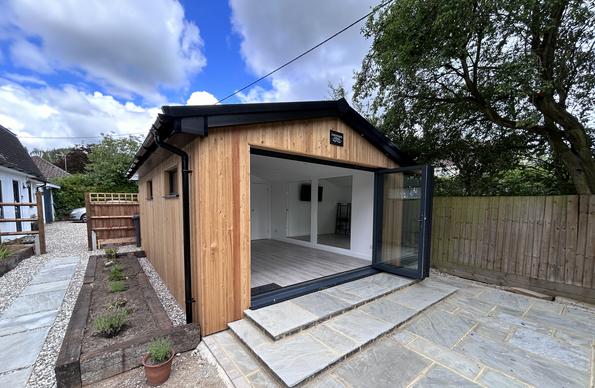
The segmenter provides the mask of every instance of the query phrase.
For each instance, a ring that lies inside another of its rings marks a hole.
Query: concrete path
[[[0,314],[0,349],[4,350],[0,354],[0,387],[24,387],[28,380],[38,355],[41,350],[49,331],[57,316],[67,289],[79,261],[78,257],[53,258],[46,263],[23,291],[5,311]]]

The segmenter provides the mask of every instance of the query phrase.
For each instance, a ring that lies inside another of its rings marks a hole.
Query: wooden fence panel
[[[91,250],[95,247],[102,248],[102,246],[132,244],[135,240],[135,230],[132,216],[139,213],[138,193],[85,193],[85,199],[87,214],[88,249]]]
[[[486,197],[438,197],[434,199],[431,265],[461,276],[504,284],[531,288],[544,292],[595,302],[595,195],[568,196]]]

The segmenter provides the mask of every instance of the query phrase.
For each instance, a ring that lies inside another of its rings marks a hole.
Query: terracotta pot
[[[171,367],[175,354],[173,350],[171,357],[167,360],[159,364],[152,364],[148,363],[149,357],[149,353],[144,356],[142,361],[146,378],[149,385],[156,386],[164,383],[169,378],[171,371]]]

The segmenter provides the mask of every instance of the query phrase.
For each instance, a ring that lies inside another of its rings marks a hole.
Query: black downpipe
[[[189,192],[189,162],[188,154],[182,150],[167,143],[160,139],[158,132],[154,129],[152,130],[157,146],[180,156],[182,165],[182,190],[183,224],[183,243],[184,265],[185,291],[185,299],[186,323],[192,323],[193,319],[192,314],[192,308],[194,301],[192,294],[191,263],[190,227],[190,215]]]

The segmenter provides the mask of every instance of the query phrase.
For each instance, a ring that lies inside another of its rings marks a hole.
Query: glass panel
[[[409,171],[405,172],[389,173],[380,176],[383,181],[383,192],[381,238],[378,259],[378,263],[417,271],[419,265],[418,261],[421,232],[420,214],[421,206],[421,194],[422,190],[421,183],[422,171]]]
[[[318,218],[317,222],[318,228],[317,243],[321,244],[346,249],[350,249],[351,243],[351,214],[352,192],[352,176],[343,176],[341,177],[332,177],[319,180],[319,189],[321,197],[318,203]]]
[[[287,184],[287,235],[286,237],[309,242],[311,241],[311,181],[302,181],[298,182],[291,182]]]

